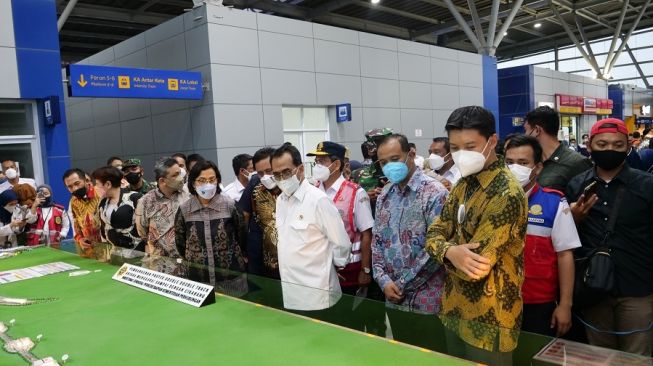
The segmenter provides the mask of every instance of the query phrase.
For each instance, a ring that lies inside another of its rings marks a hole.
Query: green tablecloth
[[[60,359],[63,354],[69,354],[70,358],[66,365],[100,366],[105,365],[331,365],[465,365],[470,363],[461,360],[303,318],[291,314],[220,295],[214,304],[199,309],[111,280],[116,267],[81,258],[65,252],[42,248],[0,261],[0,271],[22,268],[50,262],[63,261],[86,270],[102,270],[84,276],[70,277],[66,272],[17,282],[0,286],[0,296],[26,298],[57,298],[53,301],[18,307],[0,306],[0,321],[7,323],[13,318],[17,324],[7,332],[14,338],[28,336],[35,339],[38,334],[43,334],[43,339],[32,352],[39,357],[51,356]],[[0,351],[0,366],[28,364],[19,356]]]

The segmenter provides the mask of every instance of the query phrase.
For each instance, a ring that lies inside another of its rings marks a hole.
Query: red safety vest
[[[558,265],[557,254],[554,249],[551,235],[555,219],[561,200],[564,196],[561,192],[536,185],[530,195],[527,232],[524,250],[524,266],[525,278],[522,288],[523,303],[528,304],[538,304],[556,301],[558,297]]]
[[[47,218],[49,231],[55,231],[60,232],[63,225],[63,217],[65,214],[64,207],[56,204],[51,207],[50,213]],[[36,223],[31,226],[30,231],[43,230],[45,223],[45,219],[43,216],[41,206],[37,210],[38,219]],[[33,246],[41,244],[45,244],[40,242],[41,235],[30,233],[27,238],[27,245]],[[50,244],[54,247],[58,247],[60,242],[59,233],[50,235]]]
[[[345,279],[340,278],[340,285],[344,287],[359,286],[358,277],[361,270],[361,234],[355,226],[354,213],[354,209],[356,201],[356,194],[359,186],[352,182],[345,180],[341,185],[333,200],[336,207],[341,216],[347,233],[352,244],[351,256],[349,264],[338,273]],[[320,187],[320,181],[316,185]]]

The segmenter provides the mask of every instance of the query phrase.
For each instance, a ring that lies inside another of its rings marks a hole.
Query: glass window
[[[31,104],[0,103],[0,136],[21,135],[21,136],[28,135],[34,135],[34,124],[32,118]]]
[[[328,109],[321,107],[283,107],[284,140],[291,143],[299,149],[303,156],[310,151],[316,148],[317,144],[320,142],[329,140],[329,128]]]
[[[32,143],[0,143],[0,155],[3,160],[11,160],[17,163],[20,174],[23,177],[35,177],[33,166]]]

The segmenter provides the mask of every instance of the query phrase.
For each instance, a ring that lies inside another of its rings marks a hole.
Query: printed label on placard
[[[215,302],[214,286],[212,286],[189,280],[166,274],[125,263],[114,275],[113,279],[126,284],[181,302],[197,307],[200,307]]]
[[[613,365],[617,366],[649,364],[650,359],[642,356],[588,345],[560,339],[554,339],[535,356],[533,360],[540,361],[547,364],[573,366],[604,366]],[[541,364],[536,362],[532,364]]]

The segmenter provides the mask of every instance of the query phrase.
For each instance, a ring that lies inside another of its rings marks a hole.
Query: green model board
[[[69,253],[46,248],[41,248],[0,261],[0,271],[23,268],[46,263],[62,261],[92,272],[88,275],[72,277],[66,272],[0,285],[0,296],[35,299],[54,298],[54,300],[25,306],[0,306],[0,321],[7,323],[12,319],[17,320],[8,333],[12,338],[44,336],[31,353],[39,357],[51,356],[60,361],[63,354],[70,355],[66,365],[74,366],[127,365],[373,365],[471,365],[465,361],[315,321],[277,310],[223,296],[217,297],[216,303],[198,309],[118,282],[111,279],[117,267],[81,258]],[[0,348],[0,366],[28,365],[19,355],[7,353]]]

